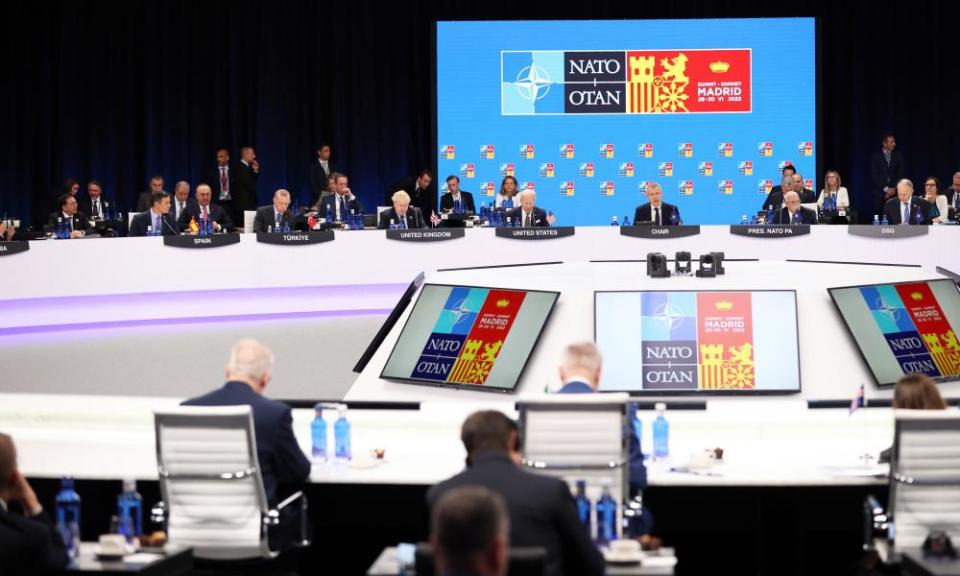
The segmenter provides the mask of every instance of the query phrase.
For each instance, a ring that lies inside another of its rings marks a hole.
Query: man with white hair
[[[415,206],[410,206],[411,202],[409,194],[403,190],[399,190],[394,193],[391,198],[393,206],[380,213],[378,224],[378,228],[383,229],[389,228],[392,223],[399,229],[418,229],[427,228],[427,226],[420,209]]]
[[[799,193],[793,189],[784,193],[784,206],[776,212],[772,223],[784,225],[797,224],[816,224],[817,220],[816,213],[812,210],[801,206],[801,198]]]
[[[548,216],[545,210],[535,206],[536,198],[536,192],[530,189],[526,189],[519,193],[520,201],[520,207],[511,209],[506,211],[506,216],[509,221],[517,221],[519,226],[527,228],[534,227],[549,227],[556,220],[552,215]]]
[[[562,394],[593,393],[599,389],[602,371],[602,354],[593,342],[585,341],[568,345],[564,351],[559,370],[560,381],[564,384],[556,393]],[[626,433],[629,438],[629,453],[630,463],[629,478],[631,495],[635,496],[641,492],[646,485],[647,472],[644,464],[640,441],[633,429],[633,423],[636,418],[636,405],[630,402],[627,409],[628,423]],[[649,538],[653,523],[652,516],[648,510],[643,508],[641,513],[630,520],[629,531],[635,536]]]
[[[648,202],[637,207],[635,211],[634,220],[634,225],[645,224],[651,224],[657,226],[674,225],[680,223],[679,210],[677,206],[663,202],[662,198],[663,192],[659,183],[655,182],[648,182],[646,186],[646,194]]]
[[[274,362],[274,355],[268,347],[252,339],[237,341],[233,346],[226,369],[226,382],[224,386],[205,395],[185,401],[184,406],[223,406],[250,405],[252,410],[260,469],[268,502],[271,507],[277,503],[277,487],[279,483],[300,484],[309,479],[310,463],[300,447],[293,433],[291,409],[286,404],[263,397],[263,392],[271,381]]]
[[[190,192],[190,184],[185,181],[178,181],[175,186],[170,215],[174,222],[178,222],[182,214],[191,204],[189,196]]]
[[[889,224],[895,225],[902,224],[906,225],[923,224],[931,224],[930,209],[931,205],[921,198],[914,196],[914,188],[912,182],[905,178],[898,181],[896,185],[896,196],[888,200],[883,208]]]
[[[268,231],[279,232],[282,225],[288,226],[292,230],[296,228],[295,223],[296,217],[289,209],[291,201],[290,193],[284,189],[277,189],[274,195],[272,204],[257,209],[254,221],[254,232],[266,232]]]

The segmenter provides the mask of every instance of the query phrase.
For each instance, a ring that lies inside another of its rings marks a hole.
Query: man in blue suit
[[[598,390],[602,371],[602,356],[595,343],[586,341],[567,345],[559,370],[560,378],[564,385],[556,392],[562,394],[593,393]],[[644,464],[640,441],[633,429],[633,424],[636,419],[636,405],[630,402],[627,409],[628,427],[625,432],[629,439],[629,472],[630,490],[632,497],[640,494],[647,484],[647,472]],[[650,534],[653,524],[652,514],[644,507],[641,514],[630,521],[630,532],[637,537]]]
[[[320,213],[321,217],[327,217],[329,214],[329,220],[336,222],[340,222],[344,221],[344,217],[352,212],[357,214],[361,214],[363,210],[362,206],[359,201],[349,188],[348,183],[348,176],[335,172],[330,178],[334,178],[335,186],[334,193],[323,198],[320,204]]]
[[[162,191],[152,193],[150,209],[135,216],[130,225],[128,236],[135,237],[148,235],[148,228],[156,235],[178,235],[176,223],[172,220],[169,213],[171,208],[171,197],[167,192]]]
[[[817,224],[817,219],[816,214],[813,210],[802,207],[799,193],[792,190],[784,193],[784,206],[775,213],[772,224],[790,225],[791,224]]]
[[[912,182],[907,179],[901,179],[896,185],[896,196],[888,200],[884,207],[884,214],[891,225],[905,224],[909,225],[924,224],[931,224],[931,205],[926,200],[914,196],[914,188]]]
[[[262,394],[272,378],[274,357],[269,348],[254,340],[247,339],[235,342],[226,369],[226,382],[223,387],[202,396],[182,402],[187,406],[225,406],[250,405],[252,410],[257,447],[258,459],[268,504],[272,507],[276,505],[278,483],[303,484],[310,476],[310,463],[300,447],[293,432],[291,408],[281,402],[265,398]],[[281,517],[281,533],[288,533],[282,528],[297,523],[292,510],[289,517]]]

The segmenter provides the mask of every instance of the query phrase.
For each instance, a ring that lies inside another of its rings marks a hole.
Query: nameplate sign
[[[165,246],[181,248],[201,249],[221,247],[239,243],[240,239],[238,233],[227,233],[225,234],[206,235],[202,236],[197,235],[163,236]]]
[[[652,239],[664,239],[686,237],[700,234],[700,225],[668,226],[639,225],[635,226],[620,226],[620,235],[637,238]]]
[[[539,240],[559,238],[573,236],[575,233],[575,228],[571,226],[563,226],[561,227],[544,227],[516,228],[498,227],[496,230],[497,237],[521,240]]]
[[[445,228],[443,229],[412,229],[402,230],[394,229],[385,231],[387,239],[410,242],[431,242],[451,240],[465,237],[465,228]]]
[[[29,250],[29,242],[23,241],[0,241],[0,257],[21,253]]]
[[[333,230],[323,230],[315,231],[297,231],[285,233],[273,233],[257,232],[256,239],[258,243],[287,246],[297,246],[317,244],[335,240]]]
[[[848,225],[848,234],[870,238],[904,238],[921,236],[928,234],[929,225]]]
[[[796,236],[807,235],[810,233],[810,225],[731,225],[730,230],[731,234],[742,236],[761,238],[787,238]]]

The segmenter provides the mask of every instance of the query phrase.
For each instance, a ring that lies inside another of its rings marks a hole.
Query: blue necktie
[[[400,221],[401,229],[407,229],[407,222],[406,217],[405,215],[400,217]]]
[[[160,216],[157,216],[155,220],[154,229],[154,233],[158,235],[161,235],[163,231],[162,232],[161,225]]]
[[[340,203],[341,207],[340,211],[342,220],[345,217],[347,212],[345,200],[343,196],[340,196]]]
[[[902,224],[909,224],[909,204],[904,203],[903,208]]]

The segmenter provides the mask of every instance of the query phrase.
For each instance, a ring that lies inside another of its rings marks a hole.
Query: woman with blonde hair
[[[850,205],[848,192],[846,188],[841,185],[841,179],[839,173],[834,170],[828,170],[825,175],[824,180],[824,186],[820,193],[817,203],[818,209],[823,210],[825,199],[830,198],[835,210],[848,210]]]

